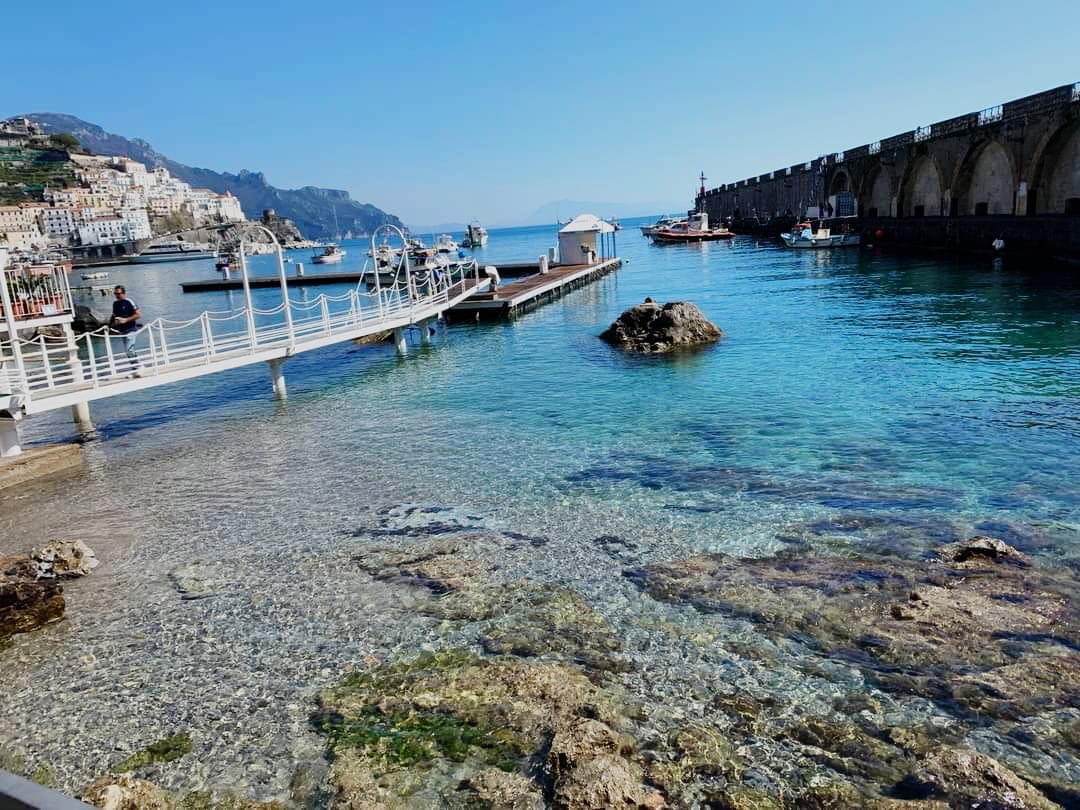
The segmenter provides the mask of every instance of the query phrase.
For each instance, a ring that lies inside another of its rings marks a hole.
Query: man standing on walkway
[[[139,327],[137,322],[141,315],[138,305],[127,297],[126,288],[119,284],[114,290],[115,299],[113,303],[112,312],[109,325],[112,331],[122,335],[126,354],[129,359],[132,377],[141,377],[138,355],[135,349],[135,334]]]

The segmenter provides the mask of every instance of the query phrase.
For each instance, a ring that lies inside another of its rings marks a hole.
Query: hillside
[[[182,164],[158,152],[145,140],[128,138],[106,131],[99,126],[70,115],[54,113],[30,113],[25,116],[40,124],[47,134],[66,132],[75,136],[83,146],[95,153],[110,156],[125,156],[144,163],[149,167],[164,166],[174,176],[198,188],[207,188],[219,193],[229,192],[238,198],[245,213],[250,218],[258,218],[264,209],[273,208],[281,216],[292,220],[307,238],[328,239],[335,237],[335,212],[340,232],[366,233],[384,222],[401,226],[400,220],[373,205],[352,200],[347,191],[306,186],[298,189],[279,189],[268,184],[262,173],[242,170],[237,174],[224,173]]]

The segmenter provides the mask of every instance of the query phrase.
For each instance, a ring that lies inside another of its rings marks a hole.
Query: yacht
[[[689,243],[731,239],[736,235],[725,227],[714,228],[710,227],[707,213],[699,212],[694,214],[686,220],[664,228],[659,228],[652,234],[652,238],[655,243]]]
[[[216,252],[206,245],[191,243],[178,239],[170,241],[160,242],[149,246],[141,252],[130,257],[130,263],[149,263],[206,259],[216,258]]]
[[[464,247],[471,248],[478,248],[486,246],[489,238],[487,230],[476,220],[467,227],[465,236],[462,243]]]
[[[325,247],[321,253],[318,252],[314,253],[311,260],[313,264],[336,264],[341,262],[347,251],[341,250],[336,244],[330,244]]]

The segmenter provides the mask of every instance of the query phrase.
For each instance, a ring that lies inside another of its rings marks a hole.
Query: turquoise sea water
[[[985,260],[966,263],[885,254],[869,249],[798,254],[753,238],[688,247],[650,245],[632,225],[619,234],[618,251],[626,263],[619,273],[511,324],[454,327],[441,333],[436,345],[399,360],[389,347],[338,347],[293,359],[286,368],[291,400],[283,409],[271,402],[262,366],[93,405],[101,452],[123,466],[153,451],[242,448],[246,433],[271,429],[287,444],[289,431],[310,423],[317,435],[281,461],[344,473],[392,462],[410,470],[416,479],[467,481],[470,497],[512,501],[535,512],[569,501],[579,508],[617,509],[649,525],[695,531],[702,545],[757,554],[776,547],[790,521],[868,513],[969,530],[1001,523],[1044,552],[1073,557],[1080,537],[1080,287],[1058,272]],[[618,312],[646,297],[695,301],[727,334],[719,345],[699,354],[670,358],[625,357],[596,339]],[[239,294],[181,295],[177,281],[213,274],[207,263],[113,270],[109,282],[126,282],[146,314],[179,317],[240,304]],[[481,256],[485,264],[536,257],[554,240],[554,227],[498,230]],[[25,436],[44,439],[72,434],[65,413],[28,421]],[[343,270],[359,265],[365,245],[351,242]],[[256,272],[274,273],[272,257],[256,257]],[[315,510],[325,494],[312,491],[307,502]],[[261,290],[257,299],[274,303],[276,290]]]
[[[620,271],[514,322],[441,327],[434,343],[398,358],[391,345],[341,345],[295,357],[285,365],[290,400],[274,402],[265,368],[256,366],[92,404],[97,434],[86,439],[82,469],[0,495],[0,554],[59,537],[81,537],[97,551],[102,566],[67,589],[67,621],[17,639],[0,657],[0,747],[51,767],[63,788],[76,791],[129,753],[178,729],[191,731],[195,752],[150,777],[173,789],[225,788],[263,799],[286,796],[295,763],[322,757],[306,723],[313,693],[366,656],[410,653],[439,642],[439,627],[417,615],[403,594],[358,573],[351,557],[364,542],[392,542],[400,522],[445,520],[548,541],[513,552],[493,548],[500,576],[567,584],[613,624],[636,666],[625,685],[677,718],[705,711],[693,696],[702,684],[734,682],[781,698],[777,711],[826,711],[837,688],[867,689],[852,675],[831,683],[801,674],[786,650],[767,668],[740,657],[728,641],[773,648],[744,624],[654,602],[626,581],[621,568],[712,551],[761,557],[775,552],[920,556],[928,548],[979,532],[1000,537],[1051,565],[1075,565],[1080,547],[1080,284],[1070,270],[883,253],[869,248],[812,254],[749,238],[696,246],[653,246],[631,224],[617,235]],[[620,311],[646,298],[694,301],[726,332],[720,343],[699,353],[666,357],[627,357],[597,339]],[[240,305],[240,294],[182,295],[178,281],[214,275],[211,262],[111,269],[109,283],[124,283],[147,317],[181,318]],[[555,227],[496,230],[481,258],[486,265],[536,258],[555,240]],[[66,412],[27,419],[23,438],[39,442],[75,437]],[[1017,763],[1032,755],[1006,734],[984,733],[973,744]],[[649,627],[709,625],[716,645],[698,648]],[[894,711],[948,725],[938,708],[913,698]],[[1080,782],[1080,767],[1073,760],[1039,765],[1058,779]],[[358,267],[366,246],[348,242],[343,270]],[[596,548],[602,536],[617,537],[622,563]],[[181,599],[185,587],[207,588],[209,599]],[[256,272],[275,273],[273,257],[255,257]],[[258,290],[257,303],[273,306],[275,290]]]

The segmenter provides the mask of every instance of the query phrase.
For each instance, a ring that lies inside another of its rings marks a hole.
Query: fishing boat
[[[180,239],[170,241],[160,242],[149,246],[141,252],[130,257],[130,263],[151,263],[207,259],[215,258],[216,253],[207,245],[186,242]]]
[[[317,252],[314,253],[311,260],[313,264],[337,264],[341,262],[347,251],[341,250],[336,244],[329,244],[324,247],[321,253]]]
[[[653,241],[657,243],[690,243],[730,239],[734,237],[734,233],[724,227],[716,228],[709,228],[707,212],[700,212],[692,215],[684,222],[676,223],[665,228],[657,229],[652,235]]]
[[[477,221],[475,221],[467,227],[465,236],[462,243],[464,247],[471,248],[479,248],[487,245],[489,238],[488,231]]]
[[[819,227],[815,230],[810,222],[797,223],[792,231],[781,234],[781,238],[788,247],[800,249],[820,249],[825,248],[858,246],[860,242],[860,234],[848,231],[834,234],[829,228]]]

